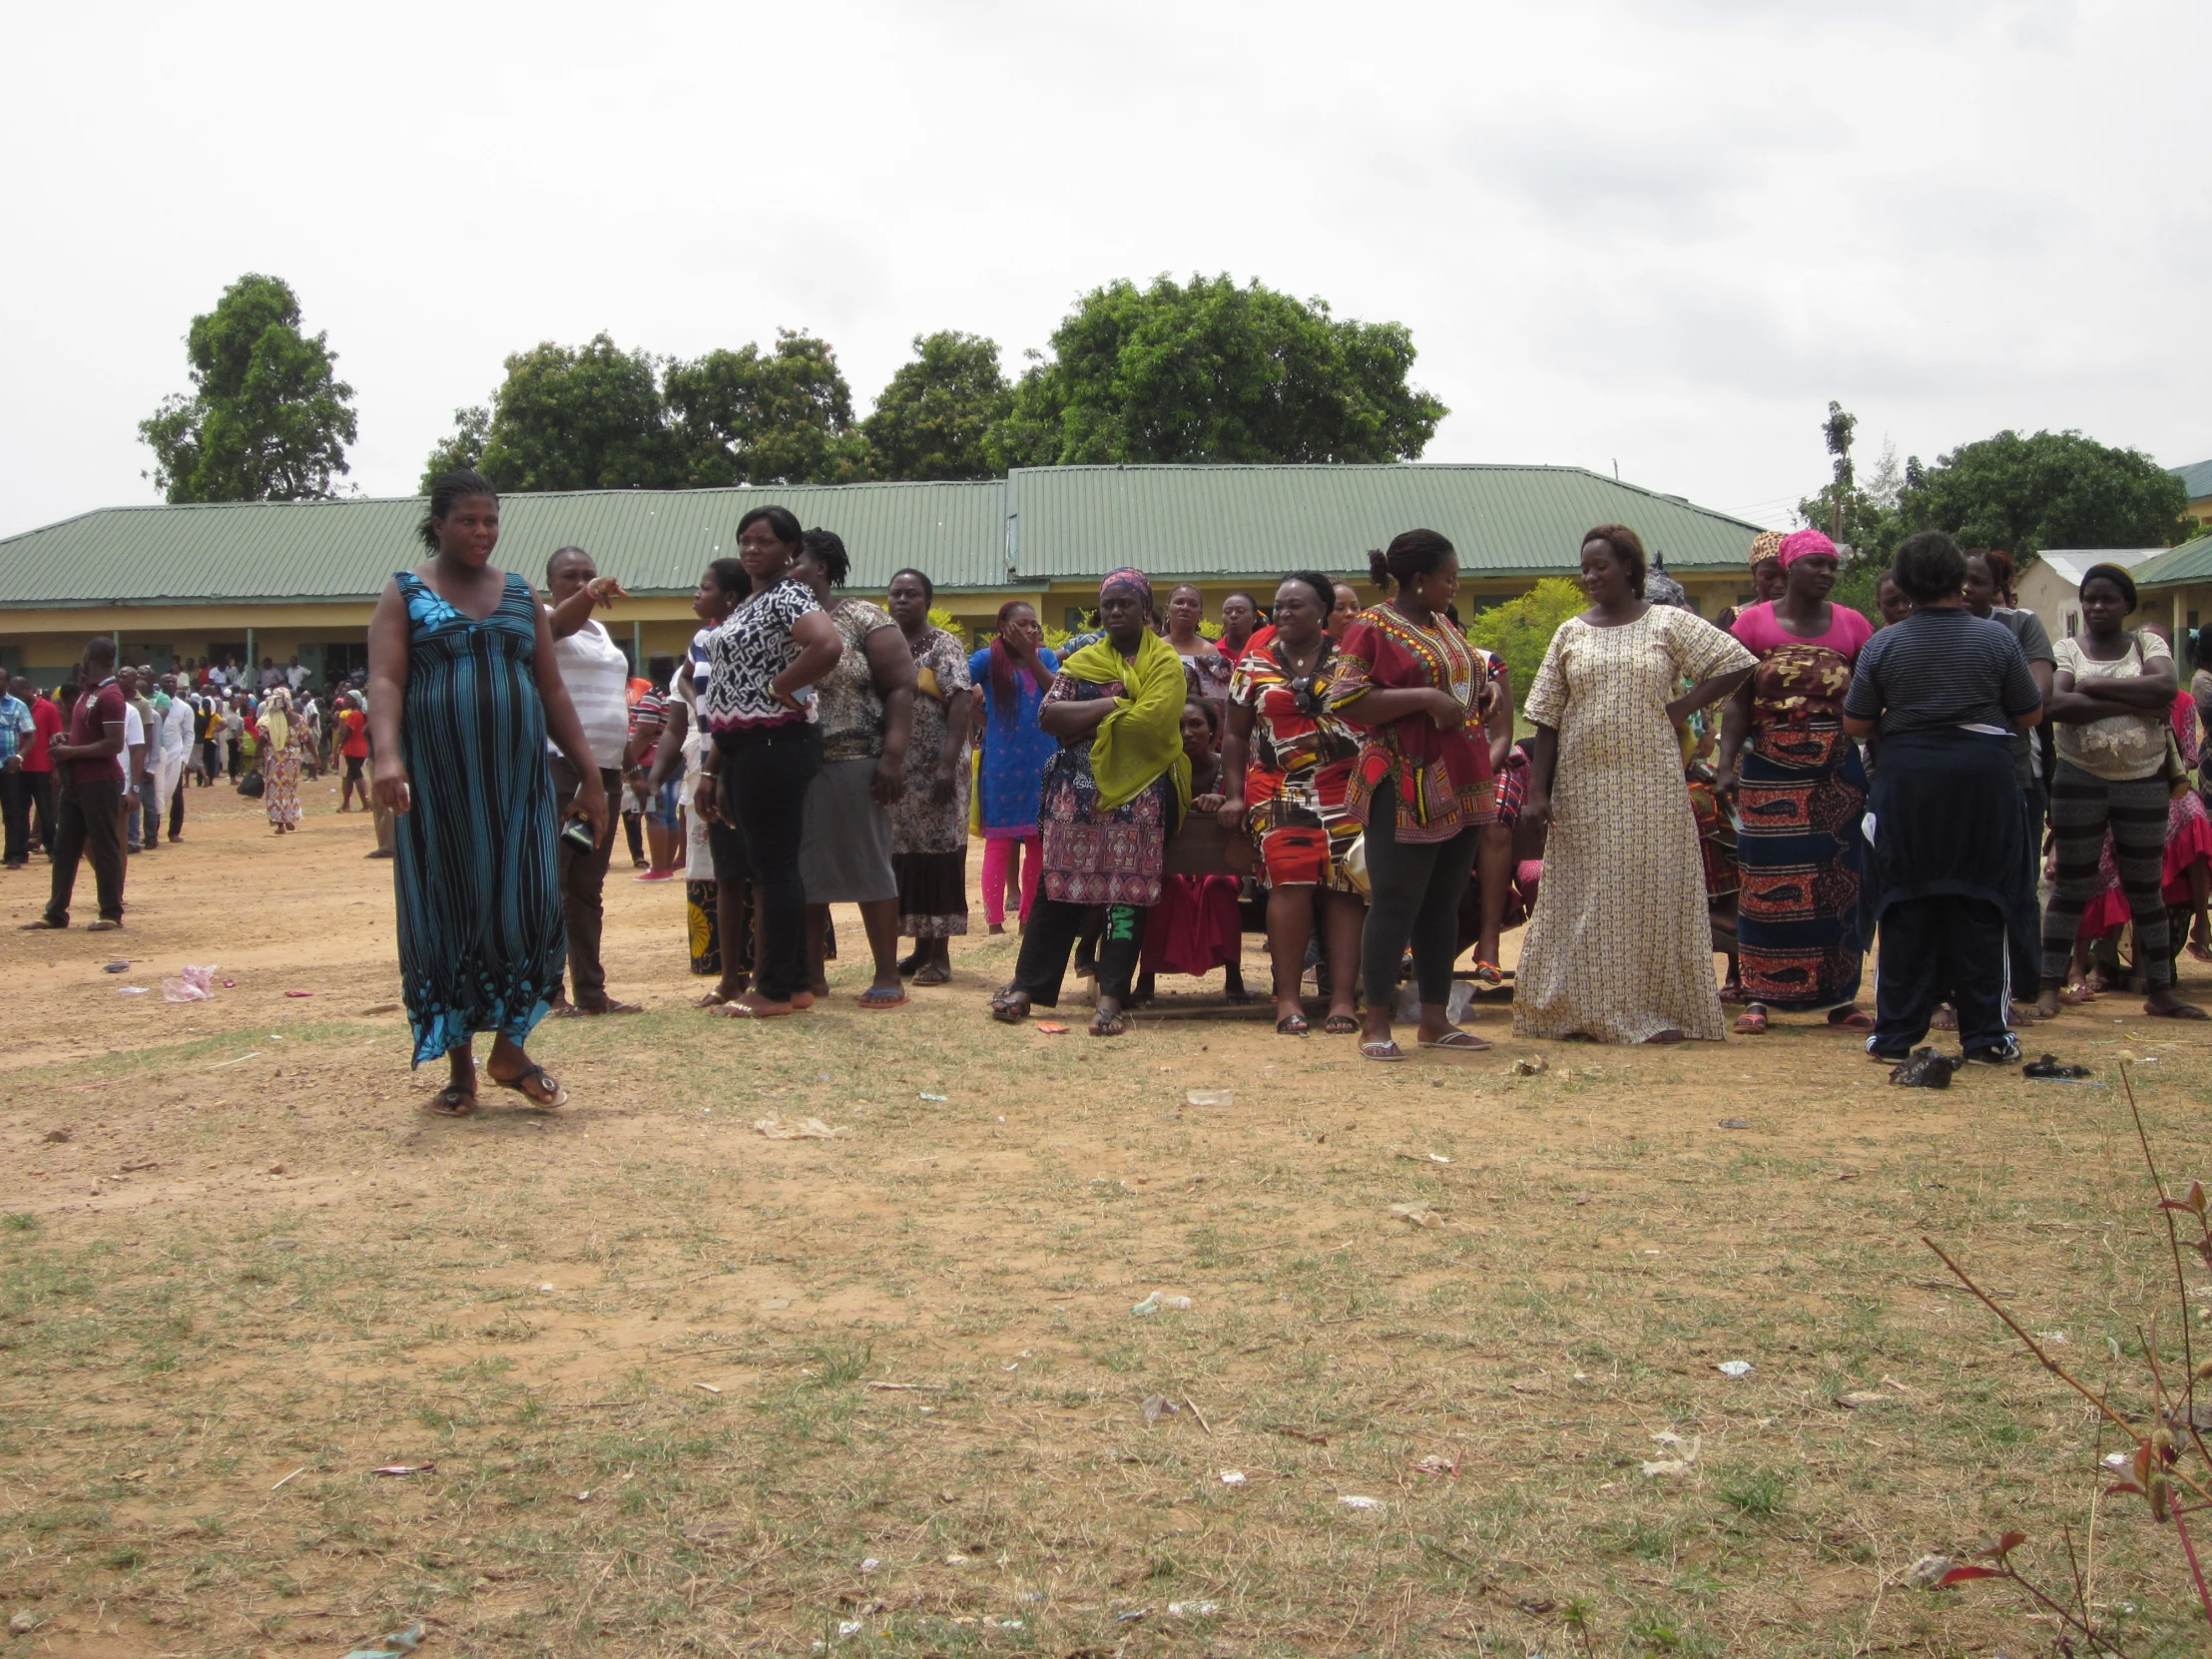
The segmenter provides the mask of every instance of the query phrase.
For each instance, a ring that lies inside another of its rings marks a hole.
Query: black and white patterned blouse
[[[777,726],[816,723],[818,716],[817,702],[810,697],[802,710],[789,709],[771,690],[771,683],[795,661],[801,650],[791,631],[802,616],[822,610],[811,588],[791,577],[750,598],[708,637],[711,674],[704,702],[703,725],[713,732],[763,729]]]

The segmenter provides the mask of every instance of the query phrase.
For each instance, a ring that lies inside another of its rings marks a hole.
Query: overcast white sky
[[[832,341],[863,409],[921,331],[954,326],[997,338],[1011,372],[1085,289],[1116,276],[1228,272],[1413,329],[1417,379],[1452,408],[1425,459],[1580,464],[1775,525],[1827,472],[1818,429],[1832,395],[1860,416],[1863,466],[1885,440],[1924,457],[2002,428],[2074,427],[2178,465],[2212,456],[2205,341],[2212,217],[2198,78],[2212,56],[2212,5],[1918,0],[1274,4],[812,0],[783,4],[121,4],[8,8],[0,25],[0,535],[98,506],[155,499],[135,423],[186,380],[183,331],[244,271],[288,278],[358,394],[351,481],[370,494],[409,493],[455,405],[487,399],[508,351],[608,330],[624,346],[688,355],[804,325]]]

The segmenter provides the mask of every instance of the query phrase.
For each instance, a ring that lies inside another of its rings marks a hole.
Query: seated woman
[[[1098,996],[1090,1034],[1113,1037],[1127,1031],[1124,1009],[1140,954],[1147,911],[1160,897],[1165,838],[1179,827],[1190,798],[1190,763],[1180,738],[1186,686],[1183,664],[1171,646],[1151,630],[1152,601],[1150,581],[1134,569],[1121,569],[1104,579],[1098,604],[1105,635],[1065,657],[1039,712],[1040,727],[1063,746],[1047,765],[1039,808],[1045,890],[1032,912],[1012,980],[992,999],[992,1017],[1010,1024],[1024,1019],[1034,1005],[1055,1006],[1086,904],[1108,906],[1098,963]]]
[[[1250,1000],[1241,974],[1242,918],[1239,906],[1240,877],[1227,873],[1164,875],[1160,899],[1147,919],[1135,1000],[1139,1006],[1154,997],[1157,972],[1205,976],[1217,968],[1226,968],[1226,993],[1233,1002]],[[1194,697],[1186,699],[1181,720],[1182,745],[1192,769],[1192,812],[1218,815],[1224,804],[1219,716],[1212,701]]]

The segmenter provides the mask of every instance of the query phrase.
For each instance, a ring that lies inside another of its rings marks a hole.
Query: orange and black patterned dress
[[[1851,1002],[1859,992],[1866,944],[1859,915],[1866,775],[1857,747],[1842,728],[1842,706],[1859,652],[1873,632],[1858,612],[1835,605],[1829,632],[1814,640],[1791,634],[1775,620],[1771,603],[1748,607],[1730,630],[1761,659],[1752,679],[1753,733],[1742,759],[1738,799],[1738,947],[1744,996],[1778,1009],[1815,1010]]]

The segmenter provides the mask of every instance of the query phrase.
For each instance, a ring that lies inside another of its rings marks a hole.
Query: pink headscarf
[[[1837,547],[1827,535],[1815,529],[1802,529],[1783,538],[1777,556],[1780,564],[1785,571],[1798,559],[1816,555],[1837,557]]]

